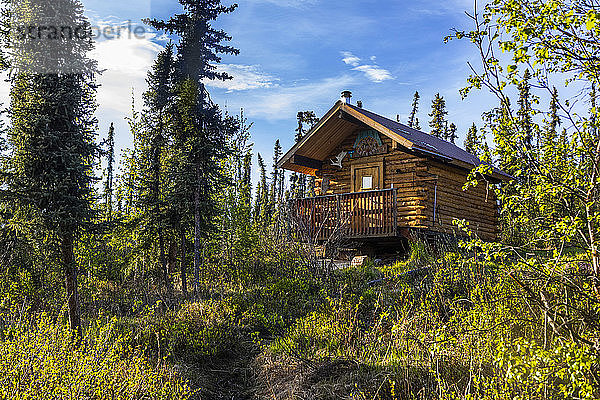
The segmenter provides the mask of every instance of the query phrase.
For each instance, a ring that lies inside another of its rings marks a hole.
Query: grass
[[[0,345],[12,355],[0,367],[6,377],[27,376],[22,366],[10,366],[18,358],[43,359],[43,353],[32,353],[25,343],[35,343],[34,348],[52,348],[49,354],[65,355],[64,363],[54,356],[42,368],[65,370],[56,376],[43,375],[51,392],[59,384],[75,387],[68,379],[72,374],[91,388],[100,385],[94,377],[106,370],[115,391],[136,399],[136,390],[160,390],[152,398],[219,398],[318,399],[549,398],[595,398],[599,394],[597,349],[544,331],[543,316],[523,294],[522,288],[512,279],[516,266],[482,261],[450,252],[435,256],[426,246],[417,243],[410,258],[396,264],[375,267],[373,263],[337,270],[325,278],[312,272],[309,266],[292,262],[273,261],[261,269],[254,263],[246,269],[238,264],[234,280],[222,278],[229,273],[226,264],[205,272],[206,297],[192,301],[176,295],[169,297],[158,289],[136,292],[135,285],[120,287],[108,281],[88,280],[83,286],[88,324],[83,348],[73,347],[61,318],[42,317],[17,324],[15,314],[4,316],[5,328]],[[90,352],[94,355],[86,365],[76,367],[73,356],[85,358]],[[27,378],[24,386],[11,386],[26,393],[34,380]],[[599,340],[597,330],[585,332],[587,340]],[[118,307],[102,311],[103,306],[117,301]],[[588,312],[598,316],[600,309],[588,307]],[[62,338],[52,345],[50,337]],[[584,301],[573,296],[573,302]]]

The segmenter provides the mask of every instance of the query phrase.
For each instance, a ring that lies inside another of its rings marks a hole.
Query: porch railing
[[[387,237],[396,235],[397,226],[397,189],[392,189],[379,190],[332,195],[292,200],[292,206],[300,229],[314,239],[321,240],[329,238],[335,235],[341,235],[352,238],[371,237]]]

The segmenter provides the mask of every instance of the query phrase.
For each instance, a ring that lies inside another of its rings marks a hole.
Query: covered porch
[[[326,240],[333,237],[340,236],[353,239],[395,237],[398,233],[398,198],[397,189],[384,189],[305,198],[291,200],[291,206],[298,228],[315,240]]]

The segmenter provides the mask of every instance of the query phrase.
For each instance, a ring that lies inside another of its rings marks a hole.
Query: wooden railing
[[[313,239],[322,240],[338,235],[352,238],[371,237],[387,237],[396,235],[397,225],[397,189],[380,190],[350,193],[292,200],[292,206],[299,229],[301,229]]]

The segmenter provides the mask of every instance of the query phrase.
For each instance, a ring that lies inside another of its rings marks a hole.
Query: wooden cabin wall
[[[427,218],[427,227],[431,230],[450,233],[456,231],[456,227],[451,223],[455,219],[464,219],[468,221],[472,230],[485,240],[496,240],[499,233],[498,218],[499,218],[497,200],[494,190],[482,179],[476,187],[469,187],[466,191],[462,191],[467,179],[468,171],[432,160],[427,160],[427,174],[432,178],[426,183],[428,192],[425,211]],[[436,183],[437,185],[437,207],[434,220],[434,205],[436,201]]]
[[[427,188],[421,184],[422,178],[417,175],[421,171],[426,171],[426,159],[400,151],[390,138],[380,135],[383,144],[388,146],[389,151],[387,154],[364,157],[354,159],[346,157],[343,162],[341,168],[331,165],[330,160],[334,158],[342,151],[352,151],[359,129],[346,138],[335,150],[330,153],[323,166],[320,175],[327,177],[331,180],[329,194],[340,194],[352,192],[351,165],[359,165],[367,163],[383,161],[384,168],[383,175],[383,185],[380,189],[398,188],[398,222],[400,227],[426,227],[421,223],[426,217],[423,212],[425,207],[423,203],[426,199]],[[316,184],[319,188],[322,180],[316,179]]]
[[[386,158],[384,165],[386,179],[386,184],[385,188],[397,188],[397,194],[398,222],[399,227],[406,228],[421,228],[425,227],[424,222],[427,217],[425,211],[426,206],[424,203],[427,199],[427,188],[424,184],[425,179],[422,175],[426,170],[426,159],[406,153],[398,149],[394,149]]]
[[[382,189],[397,188],[398,226],[406,228],[421,228],[446,233],[455,233],[457,228],[451,223],[455,218],[467,220],[474,231],[486,240],[496,240],[498,232],[498,209],[495,194],[492,189],[488,191],[485,181],[463,192],[468,172],[462,169],[427,158],[407,153],[397,148],[390,138],[380,135],[383,144],[388,146],[389,152],[385,154],[354,159],[347,156],[342,163],[342,168],[331,165],[331,161],[342,151],[352,151],[359,129],[346,138],[327,158],[316,182],[317,187],[321,187],[321,179],[324,175],[330,179],[329,194],[340,194],[352,192],[351,166],[366,163],[383,161],[384,168]],[[436,182],[437,184],[437,200],[436,221],[433,220]]]

